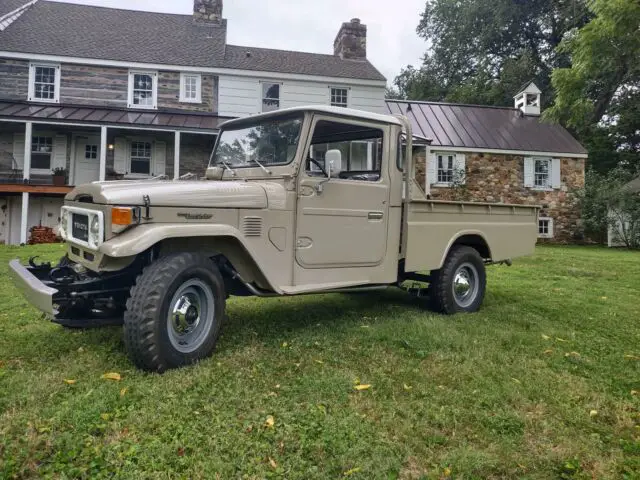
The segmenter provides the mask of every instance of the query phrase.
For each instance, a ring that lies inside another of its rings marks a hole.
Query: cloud
[[[325,0],[316,2],[288,0],[257,1],[253,0],[225,0],[224,5],[224,17],[228,19],[228,40],[230,44],[323,53],[333,53],[333,42],[341,23],[357,17],[368,26],[368,58],[387,78],[390,84],[404,66],[410,64],[417,65],[426,48],[426,43],[418,37],[415,31],[420,15],[424,8],[425,0],[398,0],[392,4],[378,0]],[[188,14],[192,12],[192,0],[61,0],[66,2],[118,8]]]

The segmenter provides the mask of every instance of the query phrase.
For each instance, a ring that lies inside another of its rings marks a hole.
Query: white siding
[[[322,82],[283,80],[268,78],[251,78],[231,76],[219,76],[219,115],[223,116],[240,117],[260,113],[262,108],[261,87],[261,81],[281,83],[280,98],[280,108],[287,108],[308,105],[330,105],[330,87],[336,87],[349,88],[349,107],[376,113],[386,113],[384,98],[385,91],[384,87],[375,87]]]
[[[259,113],[261,103],[260,98],[261,94],[260,89],[260,83],[259,79],[255,78],[228,76],[219,76],[219,90],[218,113],[222,116],[240,117]]]
[[[385,94],[385,90],[383,87],[353,86],[349,93],[349,107],[356,109],[363,110],[375,113],[379,113],[383,114],[388,112],[385,106],[385,102],[384,98]]]

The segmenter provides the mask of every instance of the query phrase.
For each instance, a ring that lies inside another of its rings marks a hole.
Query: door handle
[[[384,215],[382,212],[369,212],[368,217],[369,220],[382,220]]]

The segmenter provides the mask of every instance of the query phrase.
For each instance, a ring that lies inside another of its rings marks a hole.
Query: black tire
[[[470,313],[478,311],[483,303],[486,289],[486,271],[484,262],[478,251],[471,247],[463,246],[454,246],[449,253],[441,269],[430,273],[432,278],[429,290],[429,307],[434,311],[450,315],[463,312]],[[463,294],[467,286],[469,287],[466,295]]]
[[[223,279],[217,266],[206,256],[190,253],[174,253],[158,260],[144,269],[132,288],[124,318],[124,340],[129,357],[136,366],[143,370],[162,373],[166,370],[190,365],[210,356],[214,350],[225,313],[226,294]]]

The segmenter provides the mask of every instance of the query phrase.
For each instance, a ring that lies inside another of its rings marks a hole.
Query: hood
[[[78,201],[84,198],[93,203],[100,204],[140,206],[144,205],[144,196],[148,196],[151,206],[214,208],[268,208],[267,195],[262,185],[256,183],[227,181],[149,181],[133,181],[99,182],[78,186],[65,197],[66,201]]]

